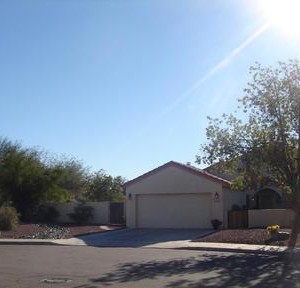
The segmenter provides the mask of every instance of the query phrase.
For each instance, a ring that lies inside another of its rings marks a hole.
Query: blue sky
[[[259,0],[197,0],[125,0],[44,0],[28,1],[1,0],[0,8],[0,135],[22,142],[24,146],[43,148],[51,153],[71,155],[81,160],[93,170],[103,169],[115,176],[119,175],[131,179],[170,160],[182,162],[194,162],[201,143],[205,143],[206,115],[215,117],[234,110],[237,98],[243,95],[243,89],[249,80],[248,69],[256,60],[267,65],[299,56],[299,39],[285,36],[273,27],[261,31],[266,19],[259,6]]]

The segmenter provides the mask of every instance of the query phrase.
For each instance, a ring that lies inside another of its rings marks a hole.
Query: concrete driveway
[[[183,241],[192,240],[213,232],[211,229],[123,229],[121,230],[113,231],[82,236],[77,238],[71,239],[78,244],[81,242],[83,246],[84,245],[107,247],[143,247],[173,241]]]

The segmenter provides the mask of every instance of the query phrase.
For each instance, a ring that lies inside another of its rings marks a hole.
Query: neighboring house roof
[[[236,179],[241,174],[237,171],[232,171],[232,169],[228,169],[226,166],[226,162],[222,164],[218,162],[217,162],[203,169],[205,171],[211,174],[226,180],[228,181],[232,181]]]
[[[224,187],[229,187],[231,182],[220,177],[214,175],[198,168],[188,165],[173,161],[170,161],[165,164],[154,169],[136,178],[125,183],[124,186],[125,188],[131,185],[141,181],[146,178],[161,171],[161,170],[165,169],[169,167],[176,167],[181,169],[199,176],[202,176],[212,181],[220,183]]]

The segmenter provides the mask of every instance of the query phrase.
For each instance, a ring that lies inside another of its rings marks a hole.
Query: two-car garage
[[[196,194],[142,194],[137,196],[136,202],[137,208],[137,222],[136,224],[137,228],[206,228],[211,227],[210,221],[211,217],[211,194],[204,194],[202,195]]]
[[[125,184],[126,192],[126,223],[128,228],[211,228],[211,219],[218,219],[223,221],[224,217],[223,203],[222,199],[223,195],[223,188],[229,186],[229,182],[214,176],[191,166],[171,161],[149,172],[130,181]]]

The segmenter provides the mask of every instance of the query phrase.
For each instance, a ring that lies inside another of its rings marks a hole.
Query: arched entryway
[[[278,192],[273,189],[269,188],[265,188],[260,190],[255,193],[256,207],[258,209],[272,209],[281,208],[281,196]]]

